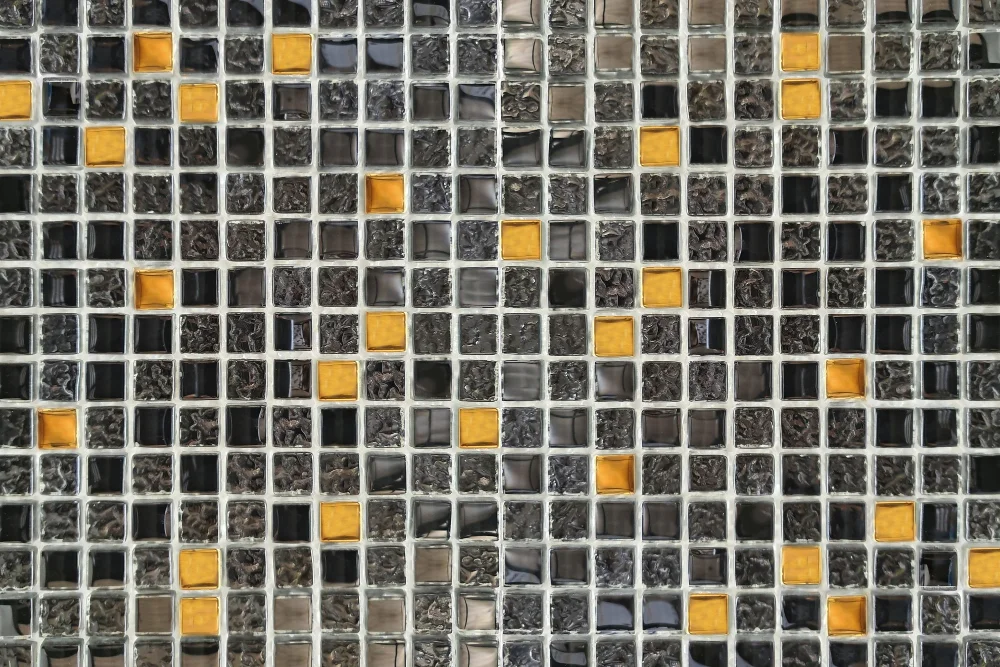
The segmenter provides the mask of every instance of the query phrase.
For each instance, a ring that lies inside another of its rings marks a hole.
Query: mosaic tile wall
[[[989,0],[215,0],[0,0],[0,664],[4,667],[255,667],[996,667],[1000,660],[1000,9]]]

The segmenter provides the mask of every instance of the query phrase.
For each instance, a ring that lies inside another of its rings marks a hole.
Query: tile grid
[[[268,333],[265,357],[268,365],[268,372],[270,373],[273,367],[272,362],[278,355],[273,354],[273,329]],[[731,336],[727,348],[727,354],[723,357],[727,363],[727,367],[729,366],[728,362],[733,360],[733,347],[734,341]],[[731,531],[727,531],[728,539],[726,540],[727,552],[732,554],[736,543],[732,536]],[[177,490],[178,487],[175,484],[175,489],[171,495],[174,502],[174,508],[178,507],[181,500],[185,498]],[[727,491],[725,495],[727,507],[733,508],[736,496],[735,492],[731,491]],[[264,309],[268,322],[273,322],[273,314],[279,310],[272,305]],[[269,555],[273,554],[274,543],[269,536],[263,543],[266,547]],[[278,264],[269,258],[265,263],[269,275],[273,275],[273,269]],[[822,443],[818,452],[821,456],[820,462],[827,461],[827,456],[828,450]],[[589,269],[588,276],[593,275],[593,271],[597,268],[597,262],[592,258],[587,264]],[[138,404],[134,400],[125,402],[129,409],[129,416],[135,413],[133,409]],[[683,401],[676,404],[685,409],[685,415],[687,408],[693,405],[703,405],[700,403],[691,403],[687,401]],[[363,506],[367,507],[367,495],[363,488],[358,496],[362,502]],[[368,588],[363,579],[358,588],[362,596],[366,595]],[[219,494],[220,503],[228,499],[228,494],[224,489],[220,488]],[[728,463],[727,465],[732,463],[733,447],[729,446],[726,451]],[[274,501],[279,498],[284,498],[284,496],[276,496],[269,494],[265,497],[268,501],[268,507]],[[819,497],[821,507],[826,507],[827,495],[824,491]],[[866,545],[869,554],[871,554],[874,543],[869,537],[866,541]],[[687,583],[681,585],[681,590],[685,598],[690,589]],[[264,173],[268,181],[271,182],[271,176],[274,172],[270,169],[266,169]],[[597,311],[595,310],[587,309],[588,318],[592,323],[593,317]],[[187,309],[180,307],[174,309],[178,317],[188,310]],[[734,407],[737,403],[730,398],[724,404],[729,408]],[[358,402],[358,406],[367,407],[369,403],[362,397]],[[229,357],[228,353],[220,353],[219,357],[221,361],[227,361]],[[126,493],[123,498],[131,504],[133,496],[131,493]],[[263,217],[269,222],[273,222],[274,216],[266,213],[264,216],[256,216]],[[593,445],[589,445],[586,450],[590,456],[596,451]],[[269,455],[274,453],[273,445],[269,445],[264,451]],[[449,309],[456,317],[464,311],[454,308]],[[402,450],[408,455],[412,454],[418,450],[410,450],[408,445]],[[827,403],[825,399],[820,399],[817,403],[821,408],[826,407]],[[683,454],[685,463],[690,462],[690,453],[685,451]],[[314,557],[318,555],[319,551],[314,541],[312,548]],[[362,269],[366,268],[369,264],[365,261],[360,259],[359,264]],[[923,360],[923,357],[919,355],[908,357],[918,362]],[[406,492],[402,497],[408,502],[412,497],[410,492]],[[589,369],[590,363],[594,360],[590,354],[585,357]],[[596,221],[596,216],[588,216],[591,223],[591,229]],[[634,587],[641,592],[646,590],[641,583]],[[734,131],[735,127],[731,120],[726,124],[730,127],[730,132]],[[541,266],[546,269],[550,267],[547,260],[541,262]],[[727,588],[732,595],[736,592],[736,588],[731,585]],[[229,264],[226,262],[220,262],[219,265],[222,268],[228,268]],[[407,408],[411,407],[411,402],[409,399],[402,404]],[[679,263],[686,268],[691,267],[686,260]],[[131,547],[131,538],[126,535],[126,545]],[[731,74],[727,73],[727,84],[729,84],[733,78]],[[774,267],[779,270],[784,264],[775,262]],[[682,354],[679,358],[686,362],[688,358],[687,354]],[[408,556],[412,555],[412,544],[408,544]],[[450,264],[454,270],[458,265],[453,259]],[[822,307],[819,311],[821,315],[826,315],[826,309]],[[547,448],[542,448],[541,452],[548,454],[551,450]],[[271,80],[270,75],[265,75],[266,82],[270,84]],[[496,309],[502,316],[506,311],[502,308]],[[448,497],[454,499],[458,497],[453,491]],[[597,173],[592,168],[588,175],[591,177]],[[125,450],[128,454],[132,455],[131,445]],[[175,229],[177,228],[178,216],[173,216],[175,223]],[[825,342],[825,338],[824,334],[820,333],[821,343]],[[542,171],[546,177],[550,174],[547,168]],[[175,557],[177,554],[177,546],[173,546],[172,548]],[[776,403],[775,407],[781,406],[781,402],[772,401],[772,405]],[[592,77],[588,74],[588,89],[590,86]],[[138,357],[131,355],[129,360],[134,362]],[[546,408],[550,407],[550,403],[546,401],[542,403]],[[547,501],[549,497],[547,493],[543,493],[542,497]],[[314,613],[318,612],[318,607],[314,600]],[[185,263],[176,263],[173,265],[178,267],[186,265]],[[828,588],[824,585],[819,587],[819,590],[824,591]],[[175,446],[175,453],[179,453],[183,450]],[[592,494],[587,497],[591,503],[594,499]],[[413,310],[409,307],[405,310],[409,315]],[[133,121],[129,120],[129,128],[134,127]],[[682,249],[681,257],[687,256],[683,252],[683,243],[681,243]],[[591,28],[587,34],[592,35],[595,31]],[[704,264],[700,263],[696,265],[699,268],[705,267]],[[364,326],[362,323],[361,328],[361,334],[364,335]],[[450,356],[451,359],[455,359],[456,355],[453,352]],[[913,454],[912,449],[906,449],[905,452]],[[866,509],[871,506],[871,502],[866,502]],[[549,542],[546,541],[542,543],[548,548]],[[358,360],[363,359],[363,355],[357,355]],[[730,600],[731,604],[735,599],[731,594]],[[827,126],[825,123],[820,126],[825,130]],[[543,356],[547,361],[550,360],[547,354]],[[681,59],[682,66],[684,62],[684,57],[682,54]],[[683,76],[679,77],[680,82],[685,80]],[[268,92],[264,95],[269,95],[270,86],[267,86]],[[826,170],[821,170],[822,175],[826,175]],[[689,466],[685,465],[683,469],[690,470]],[[317,308],[313,306],[313,313],[317,312]],[[682,20],[681,23],[682,26],[686,25],[686,22]],[[498,591],[505,593],[505,589],[498,589]],[[313,120],[313,126],[317,125],[317,121]],[[727,167],[726,174],[732,171]],[[686,43],[686,40],[682,39],[680,43]],[[731,86],[727,85],[727,90],[731,90]],[[221,291],[225,296],[225,287]],[[129,314],[134,314],[132,310],[128,310]],[[588,123],[588,126],[593,127],[593,123]],[[920,239],[919,232],[917,232],[917,239]],[[34,498],[41,498],[41,496],[31,496]],[[822,410],[820,414],[824,414],[826,410]],[[712,498],[718,498],[719,496],[713,495]],[[497,497],[496,494],[487,497]],[[314,638],[317,632],[314,628]],[[407,636],[413,636],[408,631]],[[919,265],[913,263],[914,268]],[[362,623],[364,623],[364,616],[362,616]],[[548,219],[549,216],[544,216],[544,219]],[[916,173],[912,168],[910,172]],[[130,598],[135,594],[130,593]],[[823,331],[822,325],[819,331]],[[461,358],[467,358],[465,354]],[[870,358],[870,355],[866,355],[866,358]],[[869,521],[873,518],[869,515]],[[964,356],[959,359],[965,360]],[[682,19],[684,10],[682,8]],[[871,78],[870,76],[866,75],[866,78]],[[684,115],[682,112],[681,116],[683,119]],[[588,16],[592,15],[588,11]],[[317,78],[313,74],[313,79]],[[178,168],[174,168],[175,173]],[[872,171],[870,167],[867,171]],[[782,355],[781,359],[784,359],[784,355]],[[728,414],[732,414],[731,409]],[[220,504],[220,508],[225,506]],[[825,538],[822,542],[826,543]],[[875,264],[868,262],[873,266]],[[823,423],[823,417],[820,422]],[[639,495],[636,500],[640,499]],[[456,30],[452,27],[452,31]],[[714,267],[716,265],[708,265]],[[602,315],[605,311],[601,311]],[[316,522],[314,518],[314,526]],[[590,529],[593,530],[593,525]],[[456,567],[456,572],[459,570]],[[313,588],[317,587],[314,584]],[[364,630],[364,625],[361,629]],[[507,358],[505,356],[500,358]],[[173,124],[176,126],[176,122]],[[131,133],[129,136],[133,136]],[[825,245],[825,241],[822,245]],[[636,506],[639,506],[637,502]]]
[[[517,33],[505,31],[502,27],[506,16],[506,5],[498,3],[498,21],[496,33],[497,43],[496,51],[497,55],[496,87],[498,98],[502,95],[503,78],[502,71],[507,55],[506,48],[508,39],[517,38],[537,38],[547,44],[551,29],[543,22],[534,27]],[[505,621],[508,605],[515,609],[516,599],[509,595],[510,591],[503,588],[501,583],[496,590],[497,607],[496,638],[498,642],[499,664],[506,664],[510,661],[509,654],[521,647],[528,648],[528,644],[516,644],[512,643],[521,639],[516,632],[512,632]],[[507,534],[508,506],[507,499],[511,497],[504,493],[503,479],[499,479],[495,494],[498,510],[499,563],[502,567],[498,577],[504,577],[507,569],[505,564],[509,553],[506,541]],[[501,298],[498,302],[498,326],[501,330],[499,347],[501,382],[503,377],[503,367],[511,357],[516,359],[525,355],[511,356],[506,348],[504,340],[506,336],[505,318],[510,313],[517,313],[515,309],[509,309],[506,298]],[[494,126],[497,142],[500,147],[495,160],[498,184],[499,198],[504,196],[504,174],[502,151],[505,129],[510,126],[503,121],[502,112],[495,113]],[[544,528],[538,536],[541,553],[539,563],[541,576],[545,577],[551,564],[547,562],[551,552],[547,541],[543,541],[546,536]],[[549,635],[543,622],[537,634],[543,637],[542,645],[537,648],[539,661],[545,664],[548,654]],[[538,318],[539,344],[548,338],[548,322],[538,307]],[[505,279],[502,250],[497,253],[495,261],[501,286],[499,293],[503,294],[503,282]],[[549,265],[547,253],[543,252],[533,264],[540,265],[543,272],[547,272]],[[548,89],[541,89],[539,93],[540,110],[548,109]],[[536,9],[534,0],[509,4],[513,7],[523,7],[527,4],[528,11],[541,11],[541,5]],[[544,393],[539,397],[543,401],[537,408],[544,411],[545,416],[549,415],[550,403]],[[548,506],[549,498],[544,483],[538,490],[543,507]],[[462,323],[458,321],[458,344],[453,351],[462,352]],[[544,439],[539,443],[542,447],[543,461],[547,461],[549,453],[548,441]],[[541,166],[542,178],[548,183],[549,170],[547,161],[543,160]],[[539,211],[539,216],[543,230],[547,225],[548,216],[545,211]],[[459,277],[456,254],[452,260],[454,275]],[[499,465],[502,478],[506,477],[504,460],[500,458]],[[455,571],[456,581],[461,581],[461,561]],[[543,234],[540,240],[540,247],[546,247],[547,241]],[[543,356],[547,352],[542,346],[534,351]],[[546,520],[547,516],[543,510],[541,514],[542,522]],[[537,122],[535,128],[529,127],[529,131],[540,126],[542,122]],[[461,315],[456,312],[455,317],[460,319]],[[458,605],[468,604],[459,600]],[[501,432],[501,443],[505,437]],[[462,383],[460,374],[457,382]],[[504,428],[502,417],[500,427]],[[540,360],[548,357],[538,356]],[[498,405],[502,416],[502,407]],[[459,464],[459,476],[462,469]],[[498,391],[503,391],[502,384]],[[544,601],[542,607],[543,612],[545,608]],[[544,147],[539,148],[544,153]],[[466,664],[472,664],[470,659]]]

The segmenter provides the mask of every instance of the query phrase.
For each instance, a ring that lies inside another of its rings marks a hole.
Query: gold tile
[[[863,359],[852,358],[848,359],[827,359],[826,364],[826,392],[828,398],[841,399],[864,398],[866,389],[865,364]]]
[[[178,563],[179,577],[181,588],[185,590],[205,590],[219,588],[219,554],[218,549],[182,549],[179,554]]]
[[[218,597],[187,597],[180,600],[181,636],[206,635],[219,635],[220,602]]]
[[[459,413],[459,442],[461,448],[494,448],[498,446],[499,440],[498,410],[494,408],[460,408]]]
[[[974,548],[969,550],[968,559],[968,583],[971,588],[1000,588],[1000,548]]]
[[[84,139],[85,147],[85,163],[87,167],[120,167],[124,165],[126,153],[126,131],[124,127],[115,127],[93,126],[85,129]]]
[[[404,180],[402,174],[370,174],[365,177],[366,212],[371,214],[402,213],[405,205],[404,196]]]
[[[782,33],[781,38],[781,70],[786,71],[814,71],[820,68],[820,47],[821,41],[818,33]]]
[[[827,600],[827,613],[828,635],[833,636],[841,636],[864,635],[867,631],[867,598],[863,596],[830,596]]]
[[[358,399],[358,365],[356,361],[319,361],[318,366],[318,394],[319,400],[330,401],[353,401]]]
[[[188,123],[217,123],[219,119],[219,91],[217,83],[202,83],[198,84],[184,84],[180,85],[179,99],[180,121]]]
[[[664,166],[678,166],[680,162],[680,137],[679,126],[646,126],[640,128],[640,165],[649,167]]]
[[[874,539],[879,542],[905,542],[914,540],[916,533],[916,510],[914,501],[899,501],[895,502],[876,502],[874,516]]]
[[[506,260],[539,260],[541,256],[541,220],[502,220],[501,225],[502,258]]]
[[[174,272],[170,269],[135,269],[135,307],[139,310],[168,310],[174,307]]]
[[[633,455],[600,455],[596,457],[595,466],[596,489],[599,494],[633,494],[635,490],[635,461]]]
[[[174,305],[174,275],[171,269],[136,269],[134,277],[134,301],[136,309],[143,310],[159,310],[172,309]]]
[[[283,75],[309,74],[311,70],[312,52],[312,38],[310,34],[292,33],[288,34],[272,34],[272,73]]]
[[[37,441],[40,449],[75,449],[78,443],[77,428],[77,413],[75,409],[71,408],[43,409],[39,408],[37,412]]]
[[[371,352],[400,352],[405,350],[406,338],[406,315],[402,312],[367,312],[366,317],[366,349]]]
[[[170,72],[173,68],[173,53],[172,34],[168,32],[142,32],[133,34],[133,70],[140,73],[151,72]]]
[[[690,594],[688,605],[688,633],[699,635],[722,635],[728,633],[728,596],[724,594]]]
[[[963,233],[963,227],[961,219],[933,219],[923,221],[923,253],[925,259],[961,259],[963,255],[962,239]]]
[[[786,79],[781,82],[781,115],[784,120],[816,119],[820,117],[822,108],[820,83],[818,79]]]
[[[682,269],[670,267],[649,267],[642,270],[642,306],[649,308],[678,308],[683,306],[683,276]]]
[[[0,120],[27,120],[32,118],[32,82],[28,80],[11,80],[9,81],[0,81]]]
[[[596,316],[594,322],[594,354],[599,357],[622,357],[634,355],[634,319],[629,316]]]
[[[821,554],[820,547],[815,545],[803,545],[799,546],[783,546],[781,556],[781,575],[782,583],[788,585],[816,585],[820,583],[821,577]]]
[[[359,502],[325,502],[320,505],[321,521],[321,541],[326,542],[358,542],[361,538],[361,508]]]

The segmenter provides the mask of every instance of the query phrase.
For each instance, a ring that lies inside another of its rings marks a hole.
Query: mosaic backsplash
[[[1000,650],[1000,6],[981,0],[0,0],[0,666],[11,667],[997,667]]]

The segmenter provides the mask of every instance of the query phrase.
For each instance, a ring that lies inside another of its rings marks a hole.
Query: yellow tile
[[[77,447],[77,414],[74,408],[61,408],[57,409],[37,409],[37,441],[40,449],[72,449]]]
[[[202,83],[200,84],[184,84],[180,85],[179,99],[180,121],[188,123],[217,123],[219,119],[219,92],[218,85],[214,83]]]
[[[679,126],[646,126],[640,128],[640,165],[649,167],[670,166],[678,166],[680,162],[680,137]]]
[[[366,212],[375,214],[382,213],[402,213],[404,209],[404,180],[402,174],[368,174],[365,179]]]
[[[827,359],[826,364],[826,392],[828,398],[842,399],[861,398],[865,397],[865,364],[863,359],[850,358],[852,359]]]
[[[821,552],[819,546],[811,545],[804,545],[800,546],[783,546],[781,557],[781,573],[782,583],[788,585],[815,585],[820,583],[821,575]]]
[[[783,33],[781,37],[781,70],[786,71],[813,71],[820,69],[820,37],[818,33]]]
[[[87,167],[120,167],[124,165],[126,152],[126,131],[124,127],[111,127],[93,126],[85,128],[85,163]]]
[[[498,446],[499,441],[498,410],[494,408],[460,408],[459,413],[459,440],[461,448],[494,448]]]
[[[331,401],[353,401],[358,399],[358,366],[356,361],[319,361],[318,366],[318,396],[320,400]]]
[[[311,70],[312,52],[312,38],[310,34],[296,34],[272,34],[272,73],[286,75],[309,74]]]
[[[321,504],[321,540],[325,542],[358,542],[361,538],[361,508],[359,502],[326,502]]]
[[[541,256],[541,220],[503,220],[501,226],[502,258],[506,260],[539,260]]]
[[[783,119],[787,120],[808,119],[818,119],[821,114],[821,92],[819,79],[786,79],[781,82],[781,114]]]
[[[219,588],[219,553],[217,549],[182,549],[179,555],[178,566],[181,588],[187,590],[202,590]]]
[[[867,598],[863,596],[832,596],[827,598],[827,613],[828,635],[837,636],[864,635],[867,631]]]
[[[649,267],[642,270],[642,306],[650,308],[677,308],[682,307],[683,303],[682,299],[683,293],[682,269],[667,267]]]
[[[968,561],[968,576],[969,586],[973,588],[1000,588],[1000,548],[974,548],[969,550]]]
[[[925,259],[961,259],[963,255],[962,241],[963,231],[962,221],[958,219],[923,220],[923,251]]]
[[[216,597],[188,597],[180,600],[181,636],[204,635],[219,635],[220,600]]]
[[[876,503],[874,515],[874,539],[879,542],[899,542],[914,541],[916,532],[916,523],[915,519],[916,513],[915,503],[911,501],[903,501],[899,502],[880,502]]]
[[[134,277],[134,301],[136,309],[143,310],[157,310],[172,309],[174,305],[174,278],[173,271],[168,269],[136,269]]]
[[[596,457],[596,486],[598,494],[633,494],[635,490],[635,463],[633,455],[602,455]]]
[[[368,351],[377,352],[400,352],[405,350],[406,336],[406,317],[404,312],[368,312],[366,316],[366,347]]]
[[[634,355],[634,322],[631,316],[597,316],[594,321],[594,355],[601,357],[621,357]]]
[[[719,635],[728,633],[728,596],[724,594],[690,594],[688,608],[688,630],[690,634],[703,635]]]
[[[172,36],[170,32],[143,32],[134,34],[133,39],[133,68],[135,72],[170,72],[173,67],[173,53]]]
[[[9,81],[0,81],[0,120],[27,120],[32,118],[32,82],[28,80],[11,80]]]

